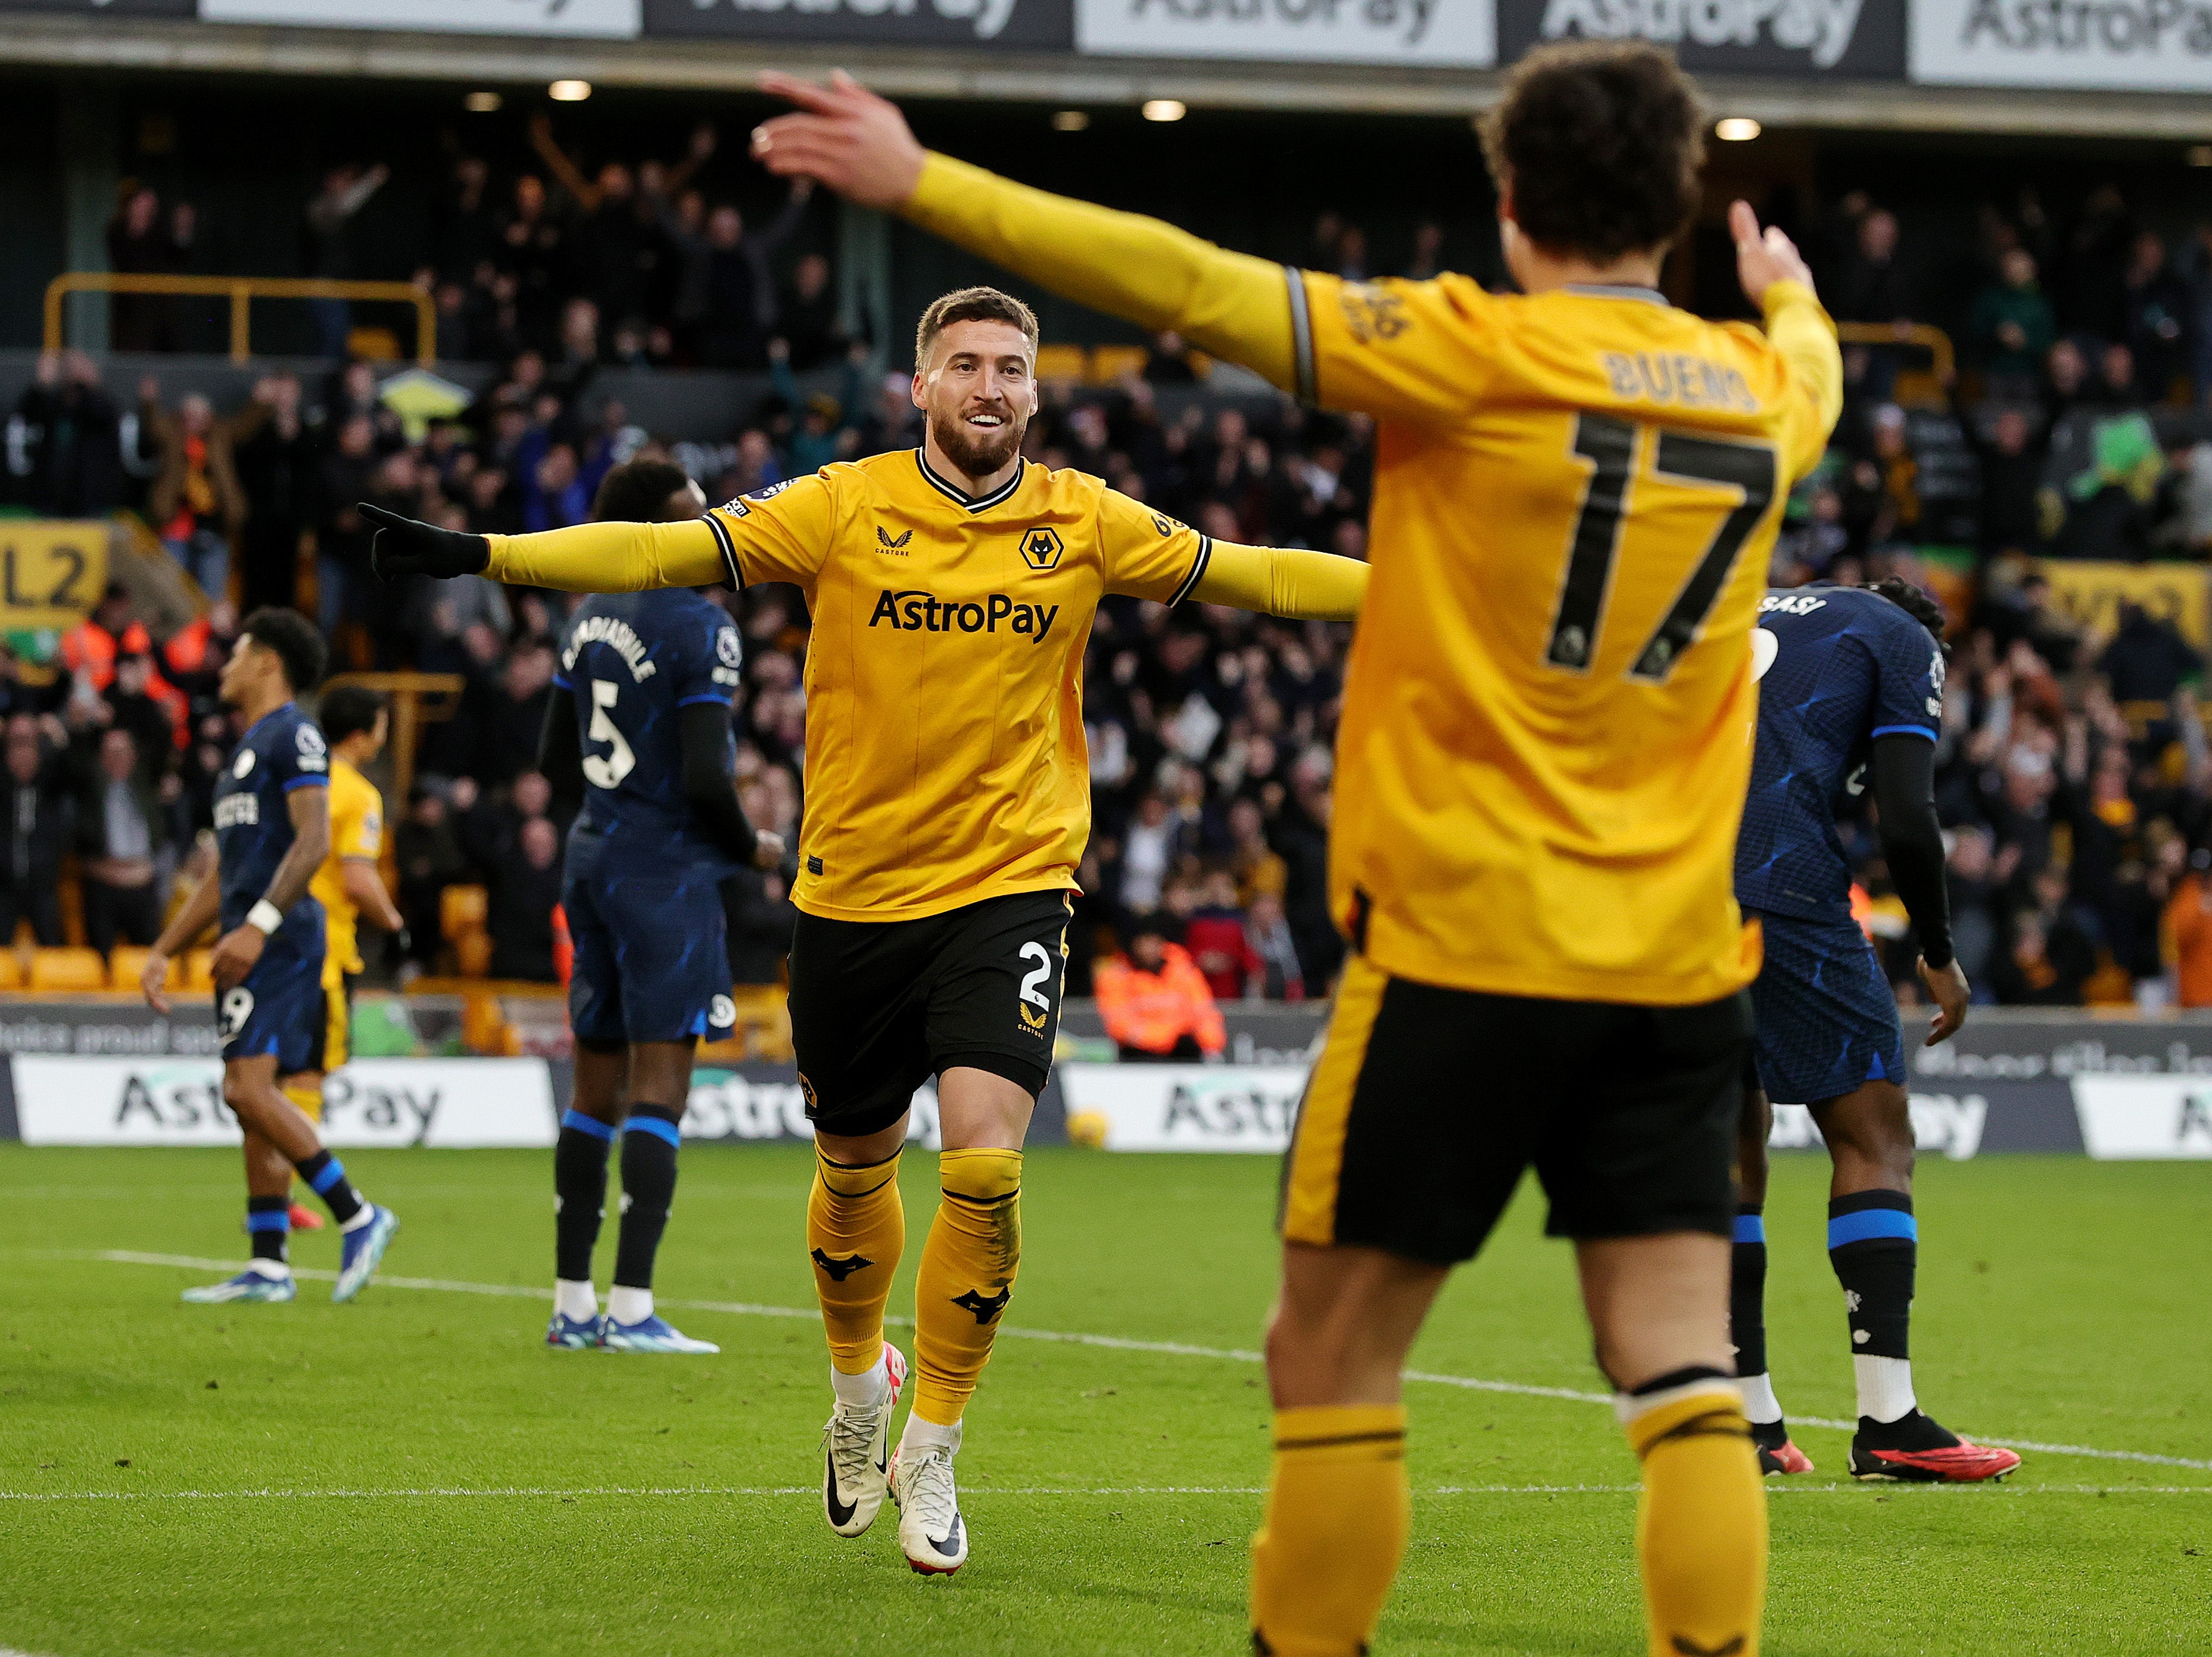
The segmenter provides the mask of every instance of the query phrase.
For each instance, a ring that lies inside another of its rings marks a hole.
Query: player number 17
[[[1772,446],[1659,429],[1650,448],[1651,476],[1736,493],[1692,574],[1627,671],[1630,678],[1660,684],[1692,641],[1723,592],[1737,555],[1777,495],[1778,457]],[[1626,514],[1643,429],[1632,422],[1584,412],[1577,417],[1572,452],[1592,464],[1570,542],[1566,570],[1544,659],[1549,666],[1585,673],[1595,654],[1601,614]]]

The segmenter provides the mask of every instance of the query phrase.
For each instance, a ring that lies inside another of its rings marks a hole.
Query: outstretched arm
[[[477,573],[505,583],[582,592],[617,592],[660,587],[702,586],[731,579],[720,538],[704,519],[658,525],[603,521],[523,536],[486,536],[446,531],[362,502],[362,516],[377,526],[371,549],[372,568],[384,580],[415,574],[444,579]]]
[[[1358,560],[1308,549],[1267,548],[1212,541],[1206,565],[1189,594],[1199,601],[1279,616],[1306,619],[1352,620],[1358,616],[1367,586],[1370,566]]]
[[[790,100],[799,110],[764,123],[753,135],[753,153],[772,173],[814,179],[862,205],[901,214],[927,229],[1079,302],[1155,329],[1175,328],[1209,352],[1245,364],[1284,390],[1297,389],[1291,307],[1305,303],[1297,272],[1254,257],[1232,253],[1157,220],[1110,210],[1023,186],[921,147],[896,106],[862,88],[841,71],[825,86],[781,74],[762,76],[762,89]]]

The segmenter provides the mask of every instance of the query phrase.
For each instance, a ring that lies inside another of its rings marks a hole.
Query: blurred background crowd
[[[392,802],[397,874],[416,952],[398,972],[451,968],[438,920],[447,888],[484,887],[495,977],[550,978],[562,828],[533,760],[568,600],[478,580],[394,589],[369,579],[359,500],[457,528],[503,533],[580,522],[605,471],[641,453],[676,459],[718,501],[844,459],[918,443],[900,338],[852,325],[829,234],[799,189],[757,222],[714,190],[717,135],[702,126],[675,155],[585,161],[535,118],[526,165],[504,173],[457,150],[435,197],[414,281],[436,301],[439,362],[483,364],[464,402],[425,415],[386,363],[343,357],[361,339],[343,301],[319,301],[313,322],[334,369],[264,373],[232,407],[147,374],[117,385],[83,353],[46,353],[9,415],[0,484],[15,510],[62,519],[132,513],[179,572],[215,599],[197,621],[164,631],[119,587],[75,633],[0,650],[6,741],[0,905],[58,939],[57,871],[76,859],[88,942],[147,941],[202,829],[226,734],[212,685],[239,616],[263,603],[295,604],[322,622],[340,670],[420,670],[465,682],[453,716],[424,726],[410,797]],[[1777,585],[1907,576],[1946,604],[1954,650],[1938,775],[1960,956],[1982,997],[2014,1004],[2212,1002],[2212,751],[2197,706],[2203,561],[2212,550],[2212,225],[2175,234],[2100,185],[2050,210],[2032,194],[1979,204],[1972,246],[1917,247],[1896,211],[1855,191],[1818,210],[1769,203],[1805,240],[1831,310],[1852,330],[1846,415],[1823,467],[1795,493],[1774,561]],[[1323,879],[1346,629],[1110,598],[1101,610],[1085,669],[1095,815],[1068,988],[1088,993],[1099,961],[1141,932],[1188,960],[1214,998],[1322,997],[1341,962]],[[1080,467],[1216,536],[1364,556],[1375,434],[1367,422],[1304,411],[1165,337],[1114,357],[1111,373],[1052,371],[1026,452],[1044,465]],[[794,588],[762,587],[727,599],[749,644],[737,725],[746,810],[795,845],[804,807],[805,606]],[[1367,228],[1332,212],[1314,226],[1304,261],[1353,276],[1434,274],[1453,252],[1433,220]],[[331,167],[299,211],[304,270],[344,276],[368,264],[361,217],[392,181],[381,165]],[[710,438],[624,406],[605,374],[642,367],[738,371],[749,404]],[[129,183],[108,234],[117,270],[191,269],[198,226],[192,207]],[[2060,601],[2051,563],[2197,564],[2195,614],[2147,598],[2091,610]],[[740,982],[773,983],[790,918],[783,880],[772,874],[730,895]],[[1908,998],[1914,946],[1867,822],[1851,824],[1864,920]],[[190,300],[127,295],[112,301],[113,344],[155,353],[192,343]],[[1494,249],[1476,244],[1451,262],[1494,275]]]

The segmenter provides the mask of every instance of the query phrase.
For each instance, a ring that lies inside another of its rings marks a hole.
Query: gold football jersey
[[[1593,287],[1498,298],[1466,278],[1354,284],[1309,272],[1291,282],[1297,373],[1313,401],[1379,416],[1370,592],[1348,669],[1332,833],[1332,905],[1378,967],[1416,980],[1495,992],[1668,1005],[1717,999],[1756,976],[1759,944],[1732,897],[1733,855],[1751,757],[1757,703],[1748,642],[1788,486],[1820,456],[1838,394],[1753,326],[1703,322],[1648,290]],[[1777,333],[1829,327],[1808,289],[1778,283],[1767,302]]]
[[[1109,591],[1173,604],[1195,587],[1211,557],[1209,538],[1081,473],[1024,463],[1000,489],[972,498],[932,470],[917,449],[838,464],[728,503],[708,514],[737,583],[791,581],[803,588],[813,618],[805,668],[805,811],[793,901],[803,912],[831,919],[887,921],[923,917],[1004,894],[1070,888],[1090,828],[1088,758],[1081,713],[1082,665],[1095,610]]]
[[[330,852],[310,883],[310,893],[321,902],[327,916],[324,983],[335,986],[345,974],[363,970],[358,950],[358,907],[344,891],[343,865],[350,859],[374,863],[381,854],[382,806],[380,793],[355,767],[332,755],[329,776]]]

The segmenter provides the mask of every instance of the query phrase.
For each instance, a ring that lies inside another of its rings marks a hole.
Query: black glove
[[[360,503],[357,509],[365,520],[377,526],[371,545],[371,565],[377,577],[388,582],[412,574],[443,579],[482,573],[488,567],[490,549],[487,537],[440,529],[368,503]]]

